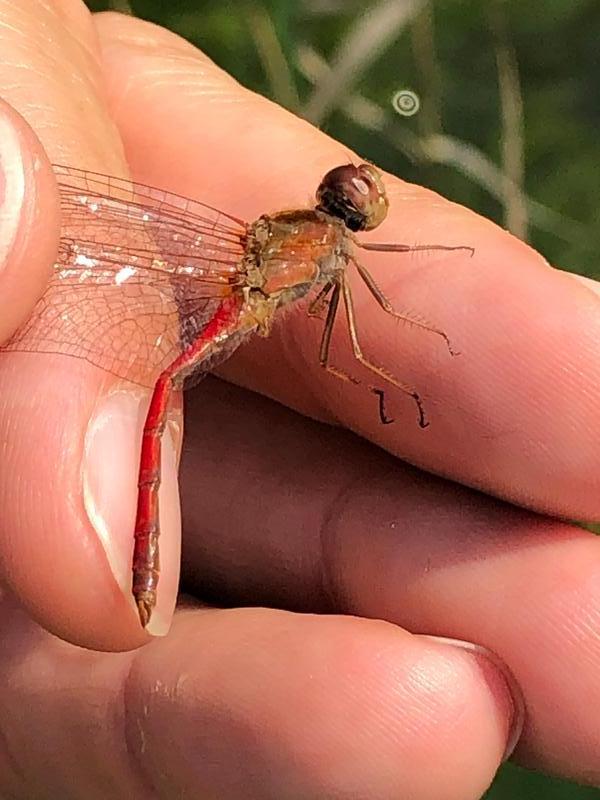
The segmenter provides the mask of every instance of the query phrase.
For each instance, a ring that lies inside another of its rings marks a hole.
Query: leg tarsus
[[[377,388],[371,387],[371,391],[378,397],[379,403],[379,416],[381,424],[385,425],[394,423],[395,420],[387,416],[385,406],[385,391]]]
[[[420,397],[417,395],[413,395],[418,408],[419,416],[418,424],[421,429],[426,429],[430,424],[425,415],[424,409]]]

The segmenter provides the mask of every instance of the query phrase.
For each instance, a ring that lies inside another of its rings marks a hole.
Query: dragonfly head
[[[388,209],[388,200],[381,176],[377,169],[369,164],[363,163],[358,166],[344,165],[333,169],[324,176],[317,190],[317,209],[340,219],[352,231],[370,230],[376,228],[385,219]]]

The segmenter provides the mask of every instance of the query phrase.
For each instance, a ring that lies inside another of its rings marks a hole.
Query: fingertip
[[[36,622],[51,633],[77,646],[108,651],[130,650],[149,642],[149,634],[159,635],[168,629],[176,596],[179,571],[179,518],[175,447],[169,448],[169,428],[163,437],[163,484],[159,500],[161,528],[161,571],[155,625],[146,632],[142,628],[131,593],[133,544],[141,431],[147,399],[120,388],[111,388],[82,360],[49,355],[16,353],[7,358],[0,371],[0,429],[5,442],[3,469],[4,481],[0,481],[0,505],[2,512],[0,559],[1,578]]]
[[[166,738],[178,744],[167,752],[168,772],[178,776],[185,793],[217,796],[226,784],[236,796],[253,781],[269,781],[275,796],[283,796],[287,785],[303,786],[305,796],[476,798],[487,789],[503,755],[508,725],[504,715],[510,704],[502,694],[501,676],[497,681],[492,663],[483,670],[479,658],[464,648],[435,644],[383,622],[349,617],[298,615],[268,609],[200,610],[178,614],[171,637],[146,651],[136,665],[136,692],[129,695],[128,719],[143,721],[132,730],[132,749],[144,747],[151,780],[155,778],[153,754]],[[157,673],[162,675],[161,693],[152,690]],[[152,691],[151,713],[147,712],[148,691]]]
[[[0,101],[0,342],[7,340],[30,314],[36,302],[43,292],[50,276],[58,245],[60,233],[60,218],[59,197],[51,165],[37,137],[24,119],[7,102]]]

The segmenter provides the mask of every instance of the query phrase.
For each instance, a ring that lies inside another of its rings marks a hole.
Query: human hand
[[[29,799],[78,790],[81,798],[186,794],[207,797],[479,797],[496,769],[510,735],[511,703],[501,669],[477,655],[420,637],[423,632],[478,642],[498,653],[517,678],[527,702],[527,723],[517,755],[528,764],[598,783],[598,750],[598,540],[590,534],[416,471],[341,430],[327,428],[214,381],[190,397],[182,478],[186,539],[184,570],[188,589],[207,601],[276,607],[232,609],[189,608],[178,613],[170,635],[134,653],[88,653],[51,637],[44,628],[72,642],[108,651],[145,643],[127,591],[137,458],[145,398],[111,381],[89,365],[58,357],[10,355],[0,365],[0,440],[7,443],[1,479],[0,562],[4,578],[28,614],[8,594],[4,600],[0,730],[6,767],[4,792]],[[534,252],[487,221],[422,189],[388,177],[390,219],[372,240],[472,245],[475,258],[364,257],[387,293],[449,332],[463,354],[452,360],[432,336],[396,325],[356,290],[366,352],[420,388],[432,423],[425,433],[418,428],[410,402],[391,395],[396,425],[380,427],[372,397],[360,387],[341,387],[317,366],[319,323],[292,312],[266,341],[252,342],[227,367],[228,375],[312,416],[336,421],[420,466],[552,515],[598,519],[598,299],[593,286],[549,268]],[[132,177],[199,198],[249,220],[277,208],[303,206],[325,170],[347,159],[342,146],[232,81],[190,46],[163,30],[115,14],[91,18],[80,2],[46,5],[29,0],[18,7],[0,3],[1,93],[34,127],[52,161]],[[29,264],[11,329],[31,306],[49,270],[58,223],[48,168],[44,161],[35,205],[45,222],[41,240],[32,228],[7,258],[11,276]],[[163,567],[156,632],[166,629],[177,589],[178,513],[175,471],[179,442],[168,437],[161,507]],[[353,369],[343,338],[335,352],[337,365]]]

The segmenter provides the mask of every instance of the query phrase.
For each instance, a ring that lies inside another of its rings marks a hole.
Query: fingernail
[[[432,641],[466,651],[476,658],[479,662],[488,686],[500,704],[506,706],[507,698],[510,706],[508,710],[509,722],[505,748],[502,758],[502,763],[508,760],[516,748],[522,734],[524,725],[526,708],[523,693],[515,677],[510,669],[495,653],[480,645],[461,640],[443,637],[425,635],[422,637]],[[502,686],[498,686],[498,678],[502,679]]]
[[[147,394],[133,390],[117,389],[101,398],[87,429],[84,449],[83,482],[84,503],[88,517],[106,553],[108,562],[115,579],[137,618],[137,613],[131,592],[132,580],[132,560],[137,499],[137,487],[142,433],[149,398]],[[175,601],[162,602],[161,590],[167,572],[175,570],[178,576],[178,564],[172,565],[179,552],[179,513],[170,513],[168,506],[178,506],[177,478],[176,474],[177,452],[172,426],[168,425],[162,438],[161,483],[159,499],[161,534],[161,578],[159,582],[157,606],[146,630],[156,636],[167,634],[170,625]],[[171,584],[170,596],[175,593]]]
[[[18,132],[10,120],[0,113],[0,272],[7,261],[7,257],[15,239],[19,226],[26,187],[26,182],[20,138]]]

